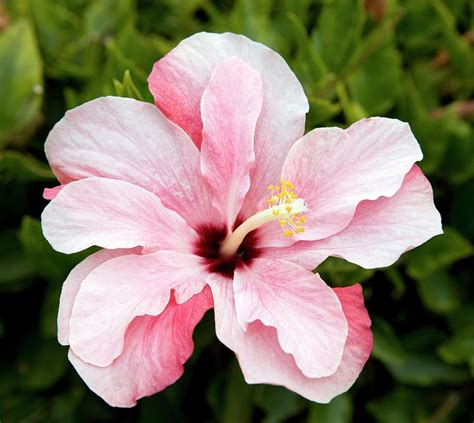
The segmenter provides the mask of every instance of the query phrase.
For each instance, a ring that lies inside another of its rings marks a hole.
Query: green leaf
[[[125,26],[126,23],[133,22],[135,18],[134,1],[132,0],[122,0],[117,2],[116,0],[96,0],[90,4],[84,15],[85,27],[86,33],[93,39],[97,39],[102,38],[115,32],[121,27]]]
[[[474,377],[474,327],[467,327],[456,332],[455,335],[439,346],[437,350],[441,358],[449,364],[455,364],[468,363],[471,369],[471,373]]]
[[[414,412],[416,404],[416,399],[412,392],[405,388],[397,388],[397,389],[382,397],[372,401],[367,404],[367,409],[378,423],[403,423],[414,422]]]
[[[352,423],[353,407],[351,398],[348,393],[335,397],[329,404],[320,404],[312,403],[310,406],[307,423]]]
[[[67,353],[66,349],[60,346],[56,339],[48,340],[43,340],[32,338],[26,342],[18,359],[17,370],[20,377],[20,384],[24,389],[36,391],[49,388],[57,382],[61,378],[65,371],[67,362],[66,357]]]
[[[401,343],[393,329],[388,322],[378,317],[372,317],[372,327],[374,343],[373,348],[373,356],[385,363],[399,365],[403,365],[406,359],[406,355]]]
[[[319,54],[311,43],[306,29],[298,16],[291,12],[287,14],[285,21],[288,25],[289,35],[295,44],[296,48],[295,72],[306,81],[308,85],[316,88],[323,85],[326,81],[328,70]]]
[[[362,1],[356,0],[339,0],[324,3],[324,6],[318,20],[318,25],[313,37],[315,48],[319,51],[324,62],[332,72],[339,73],[348,62],[353,53],[354,48],[359,42],[366,16],[364,15],[363,10]]]
[[[382,115],[392,108],[399,93],[399,81],[401,76],[400,59],[400,55],[396,49],[393,41],[389,40],[382,45],[362,62],[348,78],[348,85],[352,100],[358,103],[365,111],[369,115]],[[359,48],[364,49],[363,45]]]
[[[274,423],[287,421],[287,419],[301,412],[305,406],[305,402],[302,397],[282,387],[267,385],[260,385],[255,388],[254,403],[260,407],[265,413],[265,418],[262,422],[269,423]]]
[[[309,97],[310,111],[308,117],[308,124],[310,128],[319,124],[326,122],[341,112],[341,107],[340,103],[335,103],[323,98],[316,97],[312,96],[314,97]]]
[[[245,382],[240,368],[235,360],[230,366],[225,373],[223,372],[217,374],[213,379],[207,392],[207,396],[208,402],[214,410],[215,420],[224,423],[242,422],[251,421],[252,403],[254,388]]]
[[[448,227],[444,227],[444,234],[433,238],[423,245],[412,251],[407,256],[408,261],[407,270],[408,274],[415,279],[420,279],[425,277],[441,268],[449,265],[463,258],[470,256],[473,252],[470,242],[463,237],[459,232],[452,228]]]
[[[422,351],[424,352],[409,353],[403,365],[387,364],[388,369],[392,375],[398,382],[409,385],[420,386],[434,386],[440,384],[459,384],[467,381],[469,377],[464,368],[451,366],[444,363],[434,356],[428,351]]]
[[[460,296],[456,286],[456,282],[449,274],[446,270],[442,269],[417,279],[418,292],[426,308],[438,313],[444,313],[454,311],[460,305]]]
[[[5,230],[0,232],[0,291],[5,292],[12,292],[20,290],[27,286],[31,283],[31,278],[34,274],[34,269],[29,262],[22,251],[14,230]]]
[[[34,32],[29,22],[25,20],[20,20],[6,28],[0,35],[0,98],[8,102],[8,107],[2,106],[0,110],[0,146],[13,142],[18,135],[32,126],[39,115],[43,97],[43,75],[41,59],[36,42]]]
[[[54,180],[55,178],[49,167],[42,162],[31,156],[14,151],[6,151],[4,152],[0,152],[0,182],[4,183],[14,181],[23,183],[27,182],[44,180],[45,181]]]
[[[336,285],[337,286],[349,286],[357,283],[361,283],[369,279],[374,274],[374,270],[369,269],[365,269],[342,259],[334,257],[329,257],[320,265],[315,269],[327,283]]]
[[[134,98],[143,102],[143,98],[139,91],[134,83],[129,70],[126,70],[123,77],[123,83],[115,79],[113,81],[117,96],[125,97]]]

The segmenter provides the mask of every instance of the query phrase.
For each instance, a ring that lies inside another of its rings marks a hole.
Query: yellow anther
[[[303,202],[294,191],[294,185],[289,181],[280,178],[280,185],[269,185],[267,189],[271,191],[270,198],[267,202],[271,211],[272,215],[277,217],[279,225],[282,228],[284,237],[291,237],[297,234],[304,232],[303,224],[305,220],[304,216],[299,216],[299,214],[307,211],[306,205]]]

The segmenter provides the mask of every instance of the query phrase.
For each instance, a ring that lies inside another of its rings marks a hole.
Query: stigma
[[[302,214],[308,211],[305,201],[295,193],[295,187],[290,181],[280,180],[280,185],[269,185],[267,188],[269,192],[269,198],[267,202],[268,207],[264,210],[260,211],[247,219],[222,241],[220,252],[223,256],[228,257],[235,255],[239,247],[247,234],[265,224],[276,221],[281,226],[283,237],[291,237],[296,234],[304,232],[305,216]]]

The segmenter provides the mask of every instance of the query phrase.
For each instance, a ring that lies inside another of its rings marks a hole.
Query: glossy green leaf
[[[315,269],[316,272],[321,274],[322,278],[328,283],[338,286],[349,286],[357,283],[361,283],[368,279],[373,275],[374,271],[369,269],[364,269],[356,265],[341,259],[333,257],[330,257]]]
[[[474,327],[468,327],[457,331],[456,331],[455,335],[439,346],[437,351],[442,359],[448,363],[453,364],[457,364],[466,363],[470,365],[472,375],[474,376]]]
[[[373,356],[385,363],[389,364],[402,365],[405,363],[406,355],[402,345],[394,330],[388,322],[378,317],[372,317],[373,347]]]
[[[23,350],[18,359],[17,366],[17,372],[21,379],[20,383],[23,388],[34,391],[46,389],[52,387],[62,376],[66,368],[67,360],[67,350],[63,347],[59,345],[56,339],[49,340],[29,339],[25,344]]]
[[[31,279],[34,274],[34,269],[25,256],[18,241],[14,230],[5,230],[0,232],[0,292],[12,292],[20,290],[30,285],[32,281]]]
[[[362,63],[356,69],[348,78],[348,85],[352,100],[358,103],[365,111],[369,115],[380,115],[385,113],[391,109],[395,103],[396,99],[399,94],[399,90],[401,73],[400,55],[396,49],[393,40],[389,40],[372,52],[368,51],[368,57],[363,59]]]
[[[420,279],[434,272],[443,266],[447,266],[461,259],[472,255],[473,251],[472,245],[457,231],[449,227],[444,227],[444,234],[443,234],[432,239],[425,244],[412,251],[408,256],[408,262],[407,271],[410,276],[416,279]]]
[[[41,58],[38,49],[33,28],[27,20],[20,20],[0,33],[0,97],[3,102],[8,102],[8,107],[4,104],[0,109],[0,146],[14,142],[21,132],[30,130],[39,117],[43,96],[43,74]]]
[[[329,404],[318,404],[314,403],[310,406],[307,423],[348,423],[352,422],[353,406],[351,398],[349,394],[344,394],[333,398]]]
[[[14,151],[5,151],[0,153],[0,182],[7,183],[11,181],[22,182],[39,181],[43,180],[45,181],[54,180],[55,178],[49,167],[41,161],[29,155]]]
[[[417,285],[419,294],[426,308],[435,312],[442,313],[453,311],[460,305],[460,295],[458,290],[456,281],[444,270],[439,270],[417,279]]]
[[[350,59],[354,48],[359,40],[362,32],[362,28],[366,17],[363,11],[362,1],[358,0],[339,0],[324,3],[323,9],[319,17],[317,30],[314,34],[314,43],[316,48],[320,53],[323,60],[330,70],[337,73],[340,72]]]
[[[413,353],[407,354],[406,362],[402,365],[388,364],[388,369],[397,381],[404,384],[416,386],[435,386],[441,384],[458,384],[466,382],[469,378],[469,375],[463,367],[456,367],[448,365],[444,363],[428,351]]]
[[[298,395],[282,387],[267,385],[260,385],[255,388],[254,399],[255,404],[265,412],[265,416],[264,423],[270,423],[285,422],[289,418],[297,414],[303,410],[305,406],[305,401]]]

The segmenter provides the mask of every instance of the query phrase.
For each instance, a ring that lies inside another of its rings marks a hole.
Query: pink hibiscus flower
[[[94,245],[102,248],[74,268],[63,285],[58,320],[59,342],[70,346],[69,359],[90,388],[111,405],[127,407],[175,382],[183,372],[183,365],[193,351],[192,331],[207,310],[214,306],[217,338],[236,354],[247,382],[282,385],[313,401],[327,402],[353,385],[373,349],[370,322],[359,285],[332,289],[312,270],[329,256],[341,257],[366,268],[389,266],[404,252],[441,233],[440,217],[433,203],[431,186],[415,163],[422,158],[421,150],[408,125],[395,119],[375,118],[361,120],[345,130],[337,128],[316,129],[303,136],[308,103],[300,84],[283,59],[272,50],[241,35],[200,33],[185,40],[155,65],[148,81],[157,106],[125,98],[103,97],[74,108],[53,128],[46,142],[46,156],[62,186],[44,193],[51,201],[42,215],[43,233],[56,250],[70,254]]]

